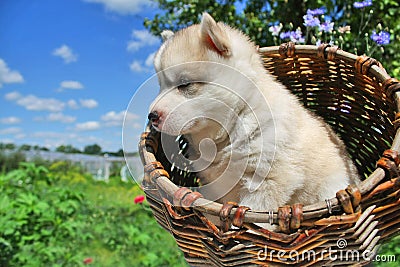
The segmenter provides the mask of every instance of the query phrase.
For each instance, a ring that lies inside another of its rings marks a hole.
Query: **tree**
[[[115,156],[122,157],[124,156],[124,153],[122,149],[119,149],[115,154]]]
[[[20,146],[19,149],[21,151],[30,151],[32,148],[32,146],[27,144],[24,144]]]
[[[102,149],[99,145],[95,144],[91,145],[89,145],[84,147],[84,151],[83,153],[87,154],[96,155],[100,155],[102,151]]]
[[[34,145],[33,148],[33,150],[38,151],[48,151],[50,150],[46,147],[42,147],[38,145]]]
[[[10,153],[6,153],[2,151],[0,151],[0,173],[4,174],[5,173],[18,168],[19,164],[22,162],[26,161],[26,158],[24,154],[20,151],[14,151]]]
[[[400,5],[397,0],[389,0],[373,1],[371,6],[360,7],[354,4],[355,1],[335,0],[253,0],[246,1],[242,0],[207,0],[201,1],[183,0],[157,0],[158,6],[162,11],[150,19],[145,19],[144,24],[153,34],[159,35],[162,30],[167,29],[175,31],[195,23],[199,22],[202,13],[206,11],[215,18],[241,30],[260,46],[269,46],[288,41],[287,39],[281,39],[279,35],[275,36],[269,31],[269,27],[281,23],[283,27],[281,32],[300,29],[305,36],[306,32],[310,33],[310,29],[303,22],[308,9],[325,8],[324,21],[331,20],[338,26],[350,26],[352,30],[349,34],[342,34],[337,31],[331,34],[335,37],[334,43],[341,45],[344,50],[354,53],[361,54],[365,53],[381,61],[387,70],[396,77],[400,77],[400,27]],[[370,46],[374,44],[370,37],[374,30],[378,33],[382,30],[388,31],[391,36],[391,43],[375,50]],[[314,29],[315,37],[311,39],[311,35],[304,39],[304,43],[315,44],[320,37],[321,41],[330,42],[329,37]],[[359,3],[367,3],[367,1]]]
[[[58,152],[67,153],[81,153],[81,151],[80,150],[76,148],[71,145],[61,145],[56,148],[57,153]]]
[[[11,143],[0,143],[0,150],[15,150],[16,146],[15,144]]]
[[[122,149],[120,149],[116,152],[103,152],[103,154],[107,154],[111,156],[120,157],[124,157],[124,153]]]

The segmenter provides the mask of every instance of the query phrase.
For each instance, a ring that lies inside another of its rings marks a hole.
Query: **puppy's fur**
[[[197,161],[202,184],[209,185],[202,193],[207,197],[221,202],[235,201],[254,210],[274,210],[283,205],[296,203],[311,204],[334,196],[337,191],[344,188],[350,183],[359,183],[356,169],[346,153],[343,143],[323,121],[305,109],[294,96],[266,71],[254,44],[242,33],[222,23],[216,23],[211,16],[205,13],[200,24],[191,26],[176,33],[165,31],[162,35],[165,40],[155,57],[154,63],[158,76],[161,89],[160,94],[151,106],[150,112],[157,112],[158,118],[153,120],[153,125],[157,130],[172,135],[185,134],[201,161]]]

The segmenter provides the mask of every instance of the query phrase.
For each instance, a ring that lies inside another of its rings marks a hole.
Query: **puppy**
[[[149,119],[156,130],[169,135],[184,135],[193,150],[189,157],[194,171],[198,172],[202,186],[198,190],[208,199],[220,202],[233,201],[257,211],[275,211],[280,206],[297,203],[311,204],[333,197],[338,190],[343,189],[350,183],[358,183],[358,175],[355,167],[347,155],[343,143],[323,121],[304,108],[297,99],[280,83],[266,71],[255,46],[243,33],[222,23],[216,23],[210,15],[204,13],[200,24],[190,26],[175,33],[165,30],[162,34],[164,41],[155,56],[154,63],[160,86],[160,94],[151,105]]]

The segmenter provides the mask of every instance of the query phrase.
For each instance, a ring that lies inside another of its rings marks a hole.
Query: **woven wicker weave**
[[[304,207],[300,204],[282,207],[275,211],[255,212],[245,207],[239,207],[233,203],[222,204],[208,201],[199,194],[188,189],[192,174],[171,170],[171,164],[167,161],[159,142],[159,134],[153,131],[144,133],[138,146],[145,169],[144,189],[156,221],[174,236],[188,263],[192,266],[247,266],[270,265],[277,266],[291,264],[302,266],[321,265],[362,265],[371,261],[380,243],[399,233],[400,221],[400,181],[398,175],[400,136],[395,134],[400,122],[400,83],[390,77],[376,60],[363,56],[356,56],[325,44],[318,47],[288,43],[277,47],[259,48],[265,67],[300,98],[306,107],[323,117],[342,138],[359,172],[365,178],[361,185],[344,188],[329,200]],[[279,224],[280,232],[272,232],[255,225],[262,222]],[[205,215],[220,216],[221,224],[216,226]],[[187,187],[174,185],[181,184]]]

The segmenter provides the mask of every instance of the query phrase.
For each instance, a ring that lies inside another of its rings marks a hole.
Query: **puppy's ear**
[[[221,25],[217,24],[213,18],[207,13],[203,13],[201,24],[200,23],[201,29],[201,36],[202,40],[207,46],[210,49],[225,57],[229,57],[231,54],[231,47],[229,38],[225,29]]]
[[[164,42],[173,37],[174,36],[174,32],[173,32],[169,30],[165,30],[161,32],[161,36],[163,41]]]

